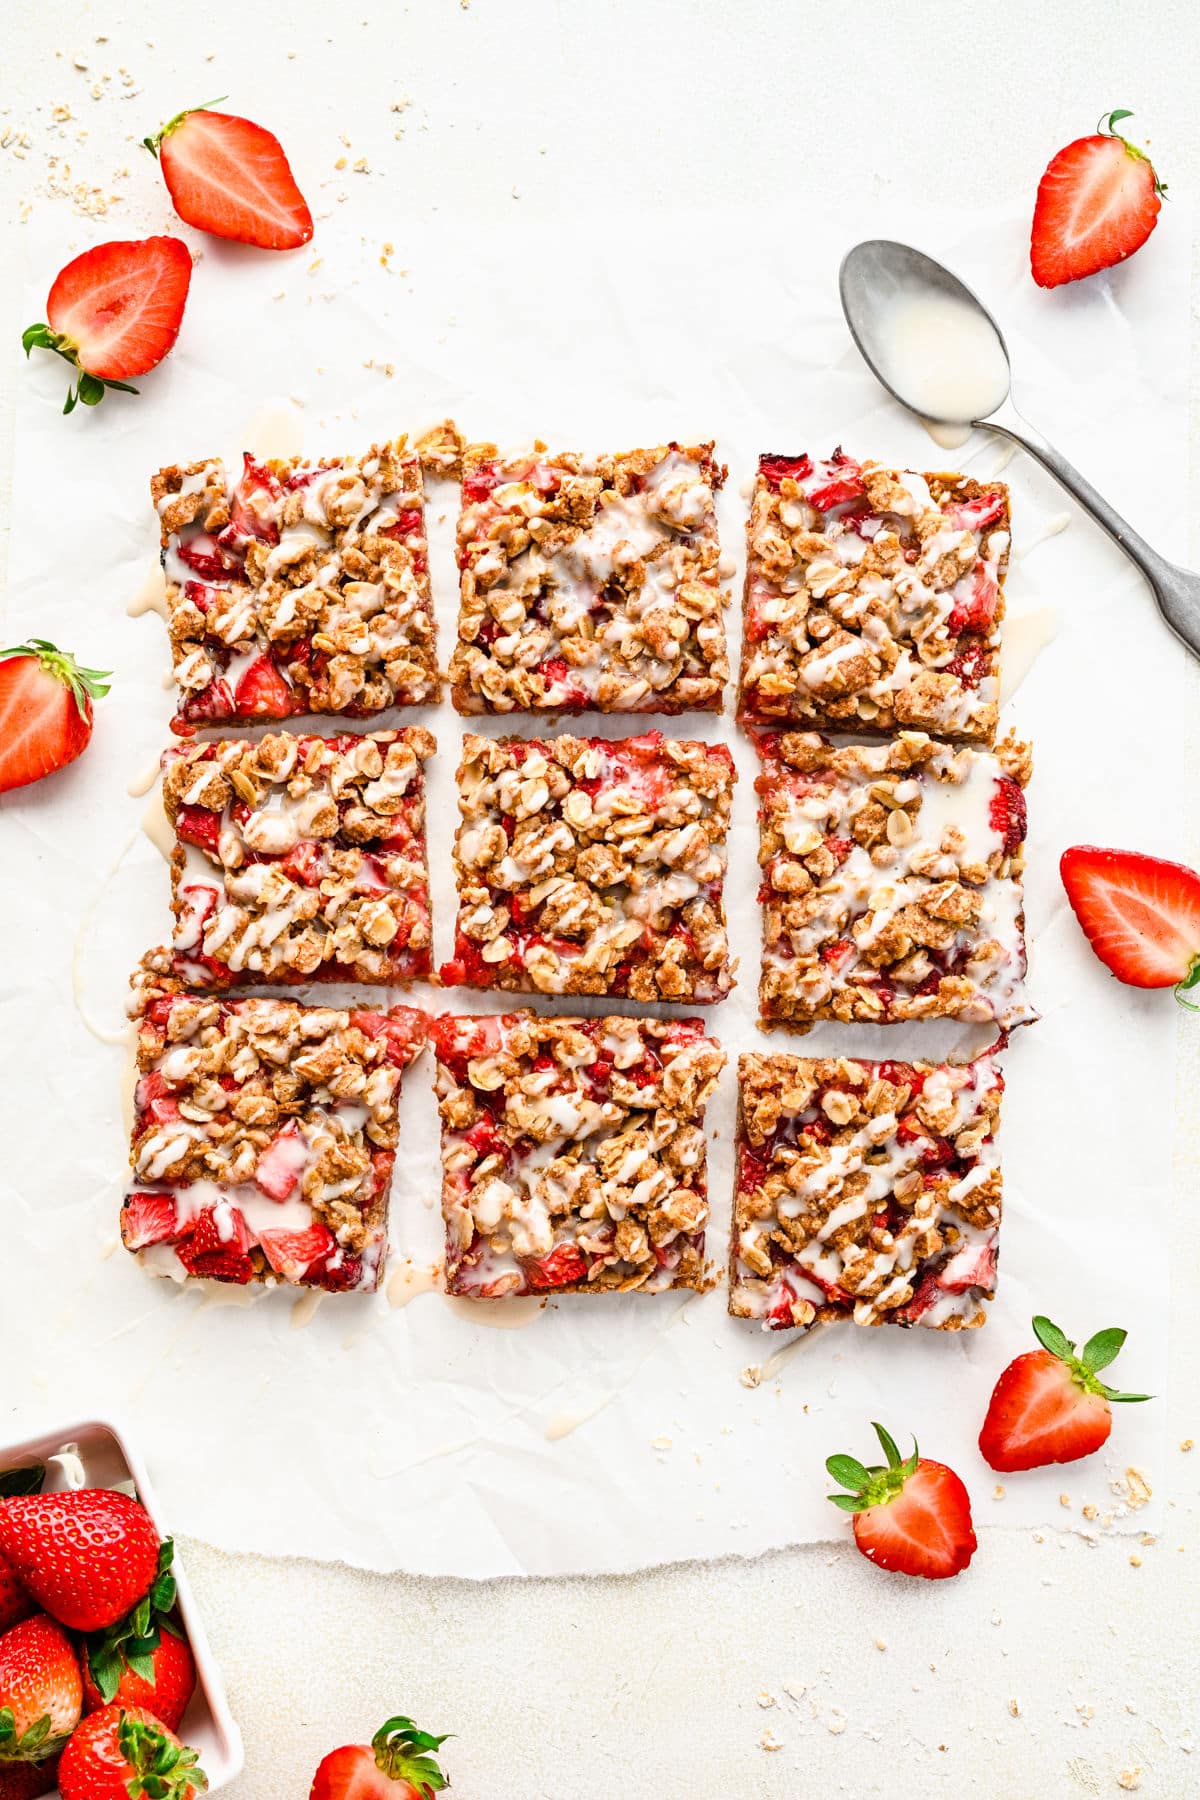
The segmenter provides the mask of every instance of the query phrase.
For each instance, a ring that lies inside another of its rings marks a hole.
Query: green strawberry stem
[[[1115,131],[1115,124],[1133,116],[1131,109],[1115,109],[1100,118],[1097,128],[1098,133],[1115,137],[1121,142],[1128,154],[1136,160],[1143,161],[1150,165],[1151,172],[1154,177],[1154,192],[1164,196],[1168,193],[1166,184],[1160,181],[1146,153]]]
[[[196,106],[183,110],[159,128],[158,132],[147,136],[142,140],[143,146],[149,150],[157,159],[159,147],[164,139],[178,129],[188,117],[197,112],[203,111],[222,103],[229,96],[221,96]]]
[[[1154,1397],[1148,1394],[1119,1392],[1108,1387],[1098,1379],[1098,1373],[1114,1361],[1126,1341],[1127,1334],[1122,1328],[1107,1328],[1097,1333],[1086,1342],[1081,1353],[1076,1354],[1076,1347],[1054,1323],[1042,1314],[1032,1319],[1034,1333],[1042,1347],[1069,1369],[1073,1381],[1082,1391],[1102,1396],[1110,1402],[1142,1402]]]
[[[133,1774],[126,1788],[131,1800],[185,1800],[190,1792],[201,1793],[208,1790],[208,1778],[198,1766],[198,1751],[174,1742],[159,1728],[122,1711],[117,1730],[117,1746]]]
[[[873,1426],[887,1459],[885,1465],[864,1466],[855,1459],[845,1455],[835,1455],[827,1458],[826,1467],[832,1478],[851,1491],[827,1496],[829,1500],[847,1512],[859,1512],[890,1501],[900,1493],[909,1477],[915,1472],[919,1461],[919,1450],[915,1438],[912,1456],[903,1460],[893,1439],[883,1426],[876,1422]]]
[[[1192,959],[1188,973],[1173,989],[1177,1003],[1191,1011],[1200,1011],[1200,1007],[1183,996],[1200,982],[1200,953]]]
[[[7,1762],[41,1762],[57,1754],[64,1746],[70,1733],[51,1737],[52,1718],[49,1714],[43,1715],[18,1736],[14,1712],[10,1706],[0,1707],[0,1769]]]
[[[371,1743],[377,1767],[391,1779],[409,1781],[424,1800],[432,1800],[432,1795],[449,1787],[449,1779],[443,1772],[431,1752],[436,1752],[452,1733],[435,1736],[418,1729],[412,1720],[404,1716],[396,1716],[386,1722],[374,1736]]]
[[[86,721],[88,717],[88,700],[103,698],[110,691],[107,679],[111,672],[94,670],[80,666],[70,653],[60,651],[50,641],[34,638],[18,646],[0,650],[0,662],[19,657],[35,657],[46,671],[70,687],[81,717]]]
[[[135,386],[114,378],[103,378],[86,371],[79,359],[79,346],[67,335],[54,331],[44,322],[28,326],[22,334],[22,342],[27,358],[35,346],[55,352],[80,371],[78,382],[69,390],[63,410],[64,414],[70,414],[79,402],[90,407],[99,404],[107,390],[112,389],[133,394],[140,392]]]

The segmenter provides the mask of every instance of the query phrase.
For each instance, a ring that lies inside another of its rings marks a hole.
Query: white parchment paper
[[[1011,661],[1039,636],[1019,616],[1053,608],[1058,635],[1038,654],[1003,718],[1035,739],[1027,892],[1032,995],[1043,1015],[1006,1053],[1005,1204],[999,1295],[982,1333],[828,1330],[798,1342],[725,1317],[723,1293],[515,1307],[505,1330],[425,1287],[440,1250],[436,1117],[427,1062],[407,1077],[392,1211],[390,1299],[208,1293],[153,1281],[115,1243],[126,1156],[122,1014],[128,969],[169,931],[166,866],[138,826],[145,802],[126,793],[168,740],[167,643],[159,619],[126,615],[157,555],[147,477],[160,463],[240,450],[264,409],[311,453],[351,449],[452,413],[470,436],[593,449],[714,436],[731,472],[719,509],[740,592],[746,485],[759,450],[813,450],[994,474],[1005,449],[983,434],[947,453],[881,395],[853,352],[836,304],[836,261],[852,240],[886,230],[939,254],[980,290],[1004,324],[1017,371],[1017,402],[1168,555],[1184,551],[1187,230],[1162,231],[1134,263],[1077,290],[1041,295],[1027,278],[1024,210],[853,218],[806,195],[802,230],[781,242],[778,217],[614,219],[611,240],[591,223],[406,228],[364,189],[364,203],[321,220],[312,253],[277,259],[205,242],[179,347],[136,400],[109,398],[95,415],[59,416],[66,371],[45,356],[21,372],[7,642],[40,634],[117,673],[86,758],[51,781],[0,800],[0,1019],[5,1067],[0,1166],[0,1442],[87,1412],[119,1412],[143,1449],[174,1527],[229,1547],[463,1576],[584,1573],[765,1548],[841,1534],[822,1464],[833,1449],[868,1454],[874,1417],[961,1471],[982,1524],[1072,1524],[1087,1500],[1118,1525],[1132,1518],[1109,1484],[1156,1454],[1160,1409],[1127,1408],[1115,1450],[1074,1469],[1009,1479],[1001,1500],[974,1444],[991,1384],[1042,1309],[1080,1338],[1108,1323],[1130,1328],[1120,1384],[1161,1392],[1165,1368],[1166,1201],[1172,1109],[1174,1010],[1170,998],[1118,988],[1090,957],[1061,895],[1056,860],[1068,842],[1095,841],[1181,855],[1182,657],[1136,574],[1033,464],[1011,460],[1015,554],[1008,585]],[[711,1255],[725,1256],[737,1051],[770,1042],[754,1026],[758,946],[752,756],[728,718],[676,721],[667,730],[732,743],[740,772],[727,899],[741,985],[709,1018],[730,1059],[710,1120]],[[438,957],[451,947],[453,776],[463,724],[447,705],[421,713],[442,747],[431,778],[430,839]],[[932,1029],[823,1028],[804,1041],[814,1049],[915,1056],[947,1047]],[[429,513],[443,661],[454,633],[453,488],[434,485]],[[27,316],[37,318],[63,246],[31,220]],[[414,990],[417,1003],[489,1010],[486,998]],[[619,720],[567,724],[620,736]]]

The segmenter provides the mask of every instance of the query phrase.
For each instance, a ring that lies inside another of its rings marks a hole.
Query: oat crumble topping
[[[1022,996],[1025,961],[1021,873],[1026,822],[1024,790],[1031,773],[1031,749],[1010,735],[992,752],[940,744],[921,734],[905,732],[887,744],[836,748],[816,733],[761,734],[760,818],[764,955],[759,1000],[764,1020],[805,1028],[819,1018],[878,1023],[932,1017],[989,1021],[1008,1029],[1034,1016]]]
[[[424,763],[437,748],[431,733],[417,726],[402,730],[330,737],[273,733],[261,739],[195,743],[166,750],[163,759],[163,801],[178,842],[172,856],[175,970],[184,981],[203,987],[323,980],[402,983],[430,976],[431,936],[425,837]]]
[[[595,1292],[703,1287],[707,1213],[704,1109],[725,1060],[697,1020],[567,1019],[517,1013],[496,1017],[440,1017],[431,1027],[438,1061],[436,1083],[441,1121],[447,1290],[483,1299],[539,1291]]]
[[[714,461],[711,444],[688,448],[674,444],[592,459],[572,454],[500,455],[493,444],[472,444],[463,455],[463,507],[458,526],[461,604],[458,638],[450,669],[455,707],[466,714],[539,710],[674,713],[695,709],[719,710],[728,670],[722,610],[729,598],[720,586],[720,554],[713,498],[727,471]]]
[[[1004,1079],[991,1055],[960,1066],[745,1054],[739,1060],[739,1133],[730,1264],[730,1312],[776,1330],[848,1318],[861,1325],[918,1325],[951,1330],[981,1326],[995,1286],[1002,1178],[996,1141]]]
[[[857,463],[838,449],[829,460],[771,455],[760,457],[749,522],[740,716],[744,722],[810,724],[844,730],[890,733],[906,727],[990,744],[996,730],[1004,579],[1010,544],[1008,490],[1002,483],[981,484],[953,473],[917,473]]]
[[[410,1007],[379,1011],[311,1007],[280,999],[223,999],[189,993],[173,974],[170,950],[148,952],[136,974],[130,1010],[138,1025],[132,1188],[122,1205],[121,1238],[155,1274],[230,1282],[277,1281],[341,1291],[377,1288],[386,1251],[388,1192],[397,1143],[397,1105],[402,1073],[423,1046],[428,1021]]]
[[[150,490],[160,519],[174,674],[181,694],[173,729],[189,737],[197,726],[328,712],[361,718],[397,706],[436,701],[439,696],[420,457],[403,439],[373,446],[365,455],[319,462],[259,462],[246,452],[241,476],[231,481],[220,459],[165,468],[153,477]]]
[[[458,779],[461,820],[454,845],[459,901],[455,956],[440,972],[444,982],[466,986],[552,994],[611,994],[640,1000],[718,1001],[732,986],[722,894],[735,768],[729,750],[692,741],[668,741],[657,730],[632,739],[611,740],[565,736],[543,742],[465,736]]]

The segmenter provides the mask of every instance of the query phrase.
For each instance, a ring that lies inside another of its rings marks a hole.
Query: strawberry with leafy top
[[[154,1714],[142,1708],[112,1705],[90,1715],[78,1726],[64,1750],[59,1766],[59,1786],[62,1800],[185,1800],[208,1791],[208,1779],[198,1765],[198,1752],[185,1746]]]
[[[185,222],[212,235],[275,250],[295,248],[308,242],[314,233],[311,213],[297,185],[280,142],[270,131],[243,118],[211,110],[216,101],[179,113],[142,142],[159,160],[175,210]]]
[[[121,1492],[84,1488],[73,1492],[18,1496],[0,1501],[0,1550],[26,1588],[54,1619],[73,1630],[91,1633],[111,1628],[145,1598],[161,1571],[159,1538],[153,1523],[140,1503]]]
[[[46,640],[32,639],[21,645],[0,651],[0,793],[28,785],[70,764],[88,747],[93,731],[93,701],[108,694],[107,672],[80,667],[69,653],[62,652]]]
[[[1018,1356],[1001,1374],[992,1395],[979,1440],[980,1451],[991,1467],[1004,1473],[1078,1460],[1094,1453],[1106,1442],[1112,1430],[1112,1402],[1145,1402],[1151,1395],[1113,1391],[1099,1380],[1099,1372],[1113,1361],[1126,1341],[1126,1331],[1111,1327],[1091,1337],[1077,1356],[1074,1344],[1046,1317],[1039,1315],[1031,1323],[1042,1348]]]
[[[926,1579],[943,1579],[959,1574],[969,1563],[977,1547],[967,1491],[959,1477],[945,1465],[920,1457],[915,1440],[912,1456],[903,1460],[891,1436],[878,1422],[873,1426],[886,1457],[886,1465],[864,1466],[851,1456],[833,1455],[825,1463],[830,1476],[850,1491],[827,1496],[835,1505],[852,1514],[855,1543],[860,1552],[879,1567]]]
[[[1102,118],[1095,134],[1076,140],[1052,157],[1038,188],[1031,235],[1031,269],[1037,285],[1048,288],[1090,276],[1127,258],[1144,244],[1156,225],[1165,188],[1145,153],[1116,133],[1115,126],[1132,115],[1128,109],[1117,109]]]
[[[129,379],[154,369],[172,349],[181,325],[191,279],[192,261],[187,246],[175,237],[156,237],[143,240],[107,242],[85,252],[64,267],[53,283],[47,301],[47,320],[26,328],[21,339],[27,356],[35,346],[56,352],[79,371],[77,382],[69,389],[63,412],[70,414],[78,404],[97,406],[109,388],[137,394]]]
[[[192,1654],[174,1614],[178,1591],[172,1570],[174,1546],[169,1539],[159,1546],[157,1569],[151,1586],[135,1607],[106,1630],[89,1636],[83,1653],[84,1711],[91,1712],[111,1703],[147,1707],[172,1730],[177,1727],[195,1688],[195,1668]]]
[[[0,1761],[43,1761],[57,1752],[80,1719],[82,1703],[80,1666],[71,1642],[59,1624],[41,1614],[16,1625],[0,1639]]]
[[[1080,845],[1068,848],[1061,857],[1060,872],[1068,900],[1096,955],[1122,983],[1142,988],[1173,987],[1182,1004],[1193,1006],[1182,995],[1200,982],[1200,875],[1185,866],[1138,853]]]
[[[0,1557],[0,1633],[7,1632],[11,1627],[32,1616],[37,1610],[36,1604],[17,1578],[6,1561]]]
[[[451,1785],[434,1756],[448,1734],[437,1736],[418,1730],[411,1719],[399,1715],[385,1722],[369,1745],[344,1746],[328,1754],[318,1766],[309,1793],[309,1800],[428,1800]]]
[[[43,1762],[0,1762],[0,1800],[38,1800],[56,1790],[58,1761],[57,1755]]]

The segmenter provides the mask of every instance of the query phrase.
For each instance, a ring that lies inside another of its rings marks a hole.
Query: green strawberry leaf
[[[831,1477],[845,1487],[858,1492],[867,1485],[869,1478],[868,1470],[852,1456],[838,1454],[829,1457],[826,1462],[826,1468]]]
[[[1041,1345],[1052,1355],[1064,1361],[1070,1361],[1074,1355],[1074,1345],[1056,1325],[1043,1315],[1036,1315],[1032,1321],[1032,1328]]]
[[[1119,1353],[1127,1337],[1127,1332],[1119,1328],[1108,1328],[1096,1334],[1084,1345],[1081,1355],[1082,1364],[1091,1373],[1095,1373],[1111,1364]]]
[[[866,1503],[859,1495],[847,1493],[836,1493],[827,1495],[827,1499],[844,1511],[853,1513],[866,1509]]]

